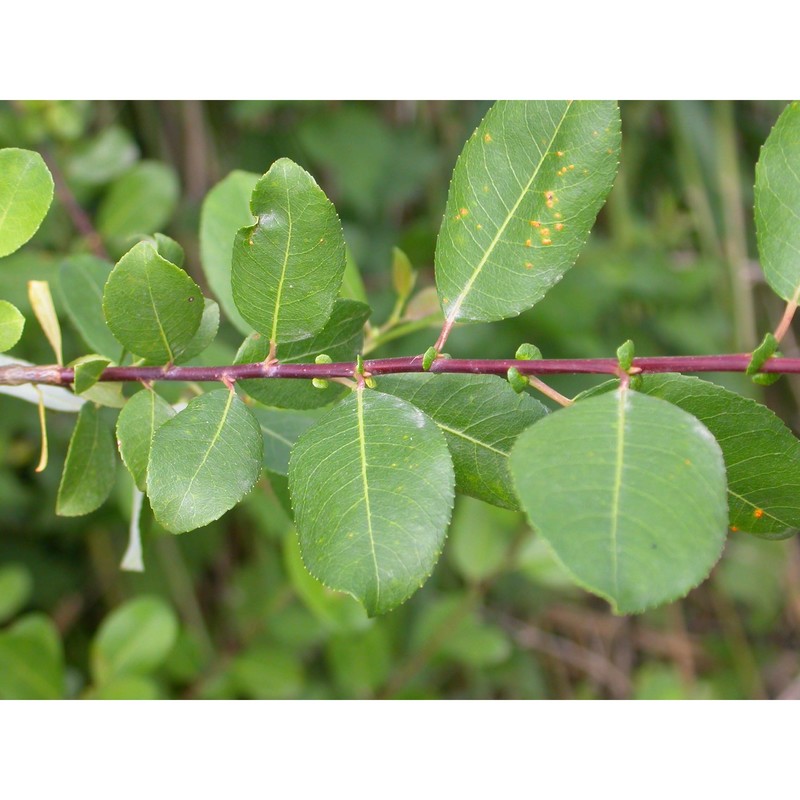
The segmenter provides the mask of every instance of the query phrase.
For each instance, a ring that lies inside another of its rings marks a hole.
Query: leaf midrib
[[[365,500],[365,507],[367,527],[374,569],[376,588],[375,607],[379,607],[381,586],[371,515],[368,475],[367,474],[366,443],[363,408],[363,388],[359,387],[356,391],[358,432],[362,481]]]
[[[201,470],[205,465],[212,451],[220,436],[225,423],[235,395],[234,391],[229,391],[228,398],[219,424],[200,463],[189,482],[176,512],[175,517],[179,516],[182,510],[183,505],[191,490],[194,482]]]
[[[293,228],[291,205],[291,195],[289,191],[286,169],[284,167],[284,174],[287,204],[287,219],[288,225],[286,246],[279,280],[277,289],[271,336],[270,341],[277,344],[277,332],[279,315],[283,289],[288,262]]]
[[[611,541],[612,575],[614,590],[614,597],[618,599],[619,591],[619,574],[618,534],[619,504],[622,482],[625,436],[625,425],[627,406],[627,389],[620,389],[618,393],[618,404],[616,442],[616,459],[611,514]]]
[[[569,101],[559,121],[530,178],[518,197],[478,264],[446,316],[449,323],[456,320],[461,306],[502,236],[522,201],[526,197],[544,162],[571,108],[574,101]]]

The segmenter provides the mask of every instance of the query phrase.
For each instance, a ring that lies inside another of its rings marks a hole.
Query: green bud
[[[781,375],[780,373],[758,373],[751,376],[752,381],[756,384],[763,386],[768,386],[773,384],[780,379]]]
[[[375,389],[377,385],[377,383],[374,377],[370,376],[365,379],[365,384],[367,387],[371,389]]]
[[[328,388],[329,384],[328,380],[319,378],[312,378],[312,384],[314,388],[320,389],[324,389]]]
[[[520,360],[538,360],[542,359],[542,354],[539,348],[534,345],[527,343],[523,343],[518,348],[515,354],[515,359]]]
[[[431,366],[436,359],[438,355],[438,353],[435,347],[431,345],[426,351],[423,356],[422,367],[424,371],[429,371]]]
[[[316,364],[329,364],[333,363],[331,357],[324,353],[316,356],[315,361]]]
[[[516,367],[509,367],[507,374],[507,378],[513,390],[518,394],[523,392],[529,384],[528,378],[520,373]]]
[[[746,374],[750,376],[756,375],[767,360],[778,353],[778,343],[773,334],[768,332],[764,337],[760,345],[753,351],[750,362],[746,369]]]
[[[634,343],[629,339],[617,348],[617,357],[620,369],[626,372],[631,369],[634,357]]]

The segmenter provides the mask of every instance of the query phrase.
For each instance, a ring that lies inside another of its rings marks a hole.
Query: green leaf
[[[231,284],[231,268],[233,245],[237,232],[242,228],[253,223],[253,215],[250,210],[250,198],[260,177],[256,174],[237,170],[231,173],[208,192],[203,203],[200,224],[200,252],[202,267],[209,285],[220,304],[226,317],[241,333],[248,335],[253,330],[242,317],[234,302]]]
[[[251,210],[258,223],[238,231],[233,248],[232,277],[233,297],[242,316],[255,330],[277,343],[291,342],[310,337],[321,329],[329,318],[342,281],[345,264],[345,246],[341,225],[333,205],[308,173],[288,159],[279,159],[257,183],[251,199]]]
[[[178,623],[175,613],[164,601],[156,597],[144,596],[129,601],[114,610],[103,622],[92,644],[91,653],[91,669],[95,684],[102,685],[122,677],[145,675],[155,670],[164,662],[175,642],[178,631]]]
[[[160,699],[160,691],[158,685],[151,679],[136,675],[123,675],[112,679],[98,687],[91,690],[87,695],[87,699],[102,700],[153,700]]]
[[[0,257],[9,255],[26,243],[36,232],[47,213],[53,199],[54,187],[53,179],[42,157],[36,152],[14,148],[0,149]]]
[[[120,413],[117,421],[116,432],[117,444],[123,461],[140,491],[145,491],[146,487],[147,470],[154,433],[164,423],[175,416],[175,411],[164,399],[153,391],[145,389],[134,394],[127,402]]]
[[[116,462],[112,432],[98,408],[92,403],[85,403],[81,409],[70,442],[57,496],[56,514],[63,516],[81,516],[97,509],[108,497],[113,487]]]
[[[727,472],[728,500],[731,526],[740,530],[759,535],[777,534],[787,529],[800,527],[800,442],[778,417],[763,405],[707,381],[676,374],[643,376],[641,391],[674,404],[699,419],[710,431],[721,447]]]
[[[768,284],[782,298],[787,301],[800,299],[800,167],[800,104],[796,100],[784,110],[762,148],[756,171],[755,194],[755,217],[760,261]]]
[[[0,300],[0,352],[4,352],[12,348],[20,340],[25,324],[25,318],[14,305],[6,301]]]
[[[534,528],[549,544],[557,557],[579,584],[609,601],[616,613],[633,613],[681,597],[705,578],[719,557],[726,537],[727,517],[725,470],[721,449],[705,426],[689,414],[662,400],[628,390],[620,390],[578,403],[552,414],[523,433],[511,453],[511,468],[521,502]]]
[[[325,353],[334,361],[352,361],[362,347],[364,326],[370,314],[370,308],[362,303],[350,300],[337,300],[330,318],[321,331],[314,336],[297,342],[279,345],[276,352],[279,363],[313,363],[317,355]],[[266,405],[284,408],[305,409],[317,408],[331,403],[343,394],[345,387],[335,383],[322,390],[315,388],[309,380],[296,379],[253,379],[240,381],[239,386],[253,398]],[[269,340],[260,334],[252,334],[241,346],[235,358],[235,364],[262,362],[267,356],[269,351]]]
[[[32,592],[33,584],[31,576],[28,570],[20,564],[10,563],[0,568],[0,625],[14,616],[26,605]]]
[[[536,304],[573,264],[612,185],[617,170],[620,142],[620,118],[616,103],[603,101],[507,101],[496,103],[467,142],[454,171],[435,254],[436,282],[439,296],[447,321],[493,321],[516,315]]]
[[[349,247],[346,247],[346,262],[340,294],[341,298],[354,300],[368,304],[368,300],[365,287],[357,264]]]
[[[110,263],[90,255],[77,255],[68,258],[61,264],[59,272],[59,281],[65,308],[69,317],[86,343],[93,351],[115,360],[120,358],[121,346],[109,329],[104,317],[102,304],[104,287],[113,268]]]
[[[393,256],[392,261],[392,281],[394,290],[400,300],[405,301],[410,295],[413,290],[416,280],[416,274],[407,255],[398,247],[394,247],[392,252]]]
[[[183,267],[185,257],[185,253],[182,246],[175,240],[157,231],[153,236],[159,254],[164,258],[179,267]]]
[[[172,168],[156,161],[142,161],[114,182],[101,202],[97,217],[97,226],[102,235],[111,239],[123,240],[134,235],[152,233],[163,228],[170,219],[176,207],[179,195],[179,186],[177,176]]]
[[[308,571],[302,560],[299,541],[297,535],[288,535],[284,543],[284,563],[287,575],[294,590],[305,606],[328,631],[343,632],[362,630],[371,624],[363,607],[350,595],[336,591],[322,585]]]
[[[19,620],[14,626],[0,633],[0,698],[11,700],[60,699],[64,694],[64,672],[63,657],[57,631],[52,623],[41,615],[29,615]]]
[[[70,364],[74,370],[74,377],[73,386],[76,394],[82,394],[94,386],[103,372],[111,363],[110,359],[95,354],[91,354],[77,359]]]
[[[194,398],[183,411],[157,428],[153,438],[147,477],[147,491],[154,514],[159,523],[175,534],[204,526],[217,519],[234,506],[252,489],[260,474],[262,463],[262,436],[257,420],[236,394],[224,388]]]
[[[303,559],[310,572],[326,586],[352,594],[364,605],[370,616],[387,612],[407,599],[429,577],[443,546],[453,502],[454,471],[443,435],[429,418],[404,400],[361,388],[328,412],[316,425],[301,435],[291,454],[289,481]]]
[[[289,651],[280,649],[273,645],[265,645],[255,644],[236,656],[231,665],[232,680],[240,693],[249,698],[258,699],[286,699],[299,698],[302,694],[305,683],[302,665],[297,655]]]
[[[261,407],[250,408],[258,420],[264,439],[264,447],[263,460],[265,468],[271,472],[284,476],[288,475],[288,467],[291,449],[301,434],[317,422],[319,418],[319,413],[303,411],[279,410]]]
[[[109,277],[104,289],[103,308],[107,323],[115,338],[131,352],[152,361],[163,363],[174,363],[187,349],[201,323],[203,312],[203,299],[199,288],[185,272],[159,255],[152,243],[140,242],[121,258]]]
[[[207,349],[215,339],[219,328],[220,316],[219,305],[214,301],[204,297],[203,312],[199,327],[181,355],[177,360],[178,364],[195,358]]]
[[[526,394],[517,395],[505,380],[492,376],[407,374],[381,376],[378,380],[379,390],[400,397],[418,407],[438,425],[444,434],[453,461],[457,490],[492,504],[511,509],[519,508],[509,470],[508,457],[515,440],[522,431],[545,416],[548,410],[538,401]]]
[[[112,125],[101,131],[92,139],[79,146],[67,161],[65,172],[70,180],[89,186],[102,185],[116,178],[133,166],[139,156],[139,149],[130,132],[122,126]]]

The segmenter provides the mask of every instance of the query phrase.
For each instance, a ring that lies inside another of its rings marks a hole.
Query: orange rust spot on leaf
[[[552,244],[552,243],[551,239],[547,238],[542,239],[542,245],[548,246]]]
[[[753,513],[753,516],[757,519],[759,519],[763,517],[764,513],[763,509],[760,508],[756,508]]]
[[[534,266],[532,262],[526,262],[525,264],[525,268],[528,270],[533,269],[533,265]]]
[[[486,133],[484,137],[484,142],[488,143],[492,141],[492,138],[490,134],[488,133]]]
[[[545,200],[547,207],[551,208],[558,202],[556,196],[552,190],[547,190],[549,191],[544,192]]]
[[[557,223],[554,225],[556,231],[560,231],[563,230],[564,226],[563,223],[559,223],[561,222]]]
[[[541,222],[534,220],[530,220],[530,225],[535,228],[541,227],[540,226]]]
[[[462,217],[466,217],[469,213],[468,209],[462,207],[459,211],[460,216]]]
[[[546,227],[541,229],[540,234],[543,237],[547,237],[551,234],[549,228],[546,228]]]
[[[564,152],[562,151],[557,151],[556,154],[558,157],[562,157],[564,154]]]
[[[562,214],[560,212],[556,212],[555,211],[554,216],[556,219],[560,219],[562,218]]]
[[[737,532],[739,531],[738,527],[734,526],[731,526],[730,529],[733,532]]]
[[[575,167],[574,164],[570,164],[568,167],[569,170],[574,170]]]
[[[531,247],[532,245],[532,241],[531,239],[527,239],[525,242],[525,246],[527,247]]]

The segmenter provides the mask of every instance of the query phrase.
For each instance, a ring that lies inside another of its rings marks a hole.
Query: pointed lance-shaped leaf
[[[332,204],[309,174],[295,163],[286,158],[277,160],[256,185],[251,200],[251,212],[258,219],[255,225],[238,231],[233,248],[232,277],[233,298],[244,320],[269,340],[277,343],[290,342],[310,337],[322,328],[330,316],[341,285],[345,266],[345,245],[340,222]]]
[[[535,530],[546,540],[561,563],[582,587],[608,600],[616,613],[635,613],[683,596],[707,576],[721,554],[726,535],[727,511],[725,468],[720,447],[703,423],[670,403],[630,390],[617,390],[555,412],[521,434],[511,453],[511,467],[519,498]]]
[[[93,403],[87,402],[81,408],[70,442],[58,492],[56,511],[60,516],[81,516],[97,509],[108,497],[113,487],[116,461],[112,431],[102,413]]]
[[[204,308],[203,298],[199,288],[185,272],[159,255],[152,243],[140,242],[121,258],[109,277],[104,290],[103,307],[106,320],[115,338],[132,353],[152,361],[163,363],[174,363],[187,349],[200,325]]]
[[[0,257],[8,255],[22,246],[35,234],[47,213],[53,199],[54,189],[53,179],[42,157],[36,152],[15,148],[0,149]]]
[[[755,215],[758,248],[762,267],[769,285],[782,298],[787,301],[800,300],[800,104],[796,100],[783,111],[762,148],[756,170],[755,195]]]
[[[495,103],[466,144],[454,169],[444,218],[436,246],[435,265],[438,294],[447,321],[493,321],[516,315],[534,305],[572,266],[613,183],[618,163],[620,143],[620,116],[616,103],[603,101],[507,101]]]
[[[329,411],[317,424],[301,435],[293,449],[289,467],[289,483],[303,559],[311,574],[330,588],[350,593],[363,604],[371,616],[387,612],[407,599],[429,577],[442,549],[452,509],[454,493],[454,472],[446,443],[440,430],[424,413],[402,399],[361,388]]]
[[[153,437],[147,473],[147,492],[154,515],[160,524],[175,534],[201,527],[217,519],[234,506],[252,489],[260,474],[262,463],[262,435],[257,420],[235,393],[223,388],[194,398],[183,411],[160,426]]]

